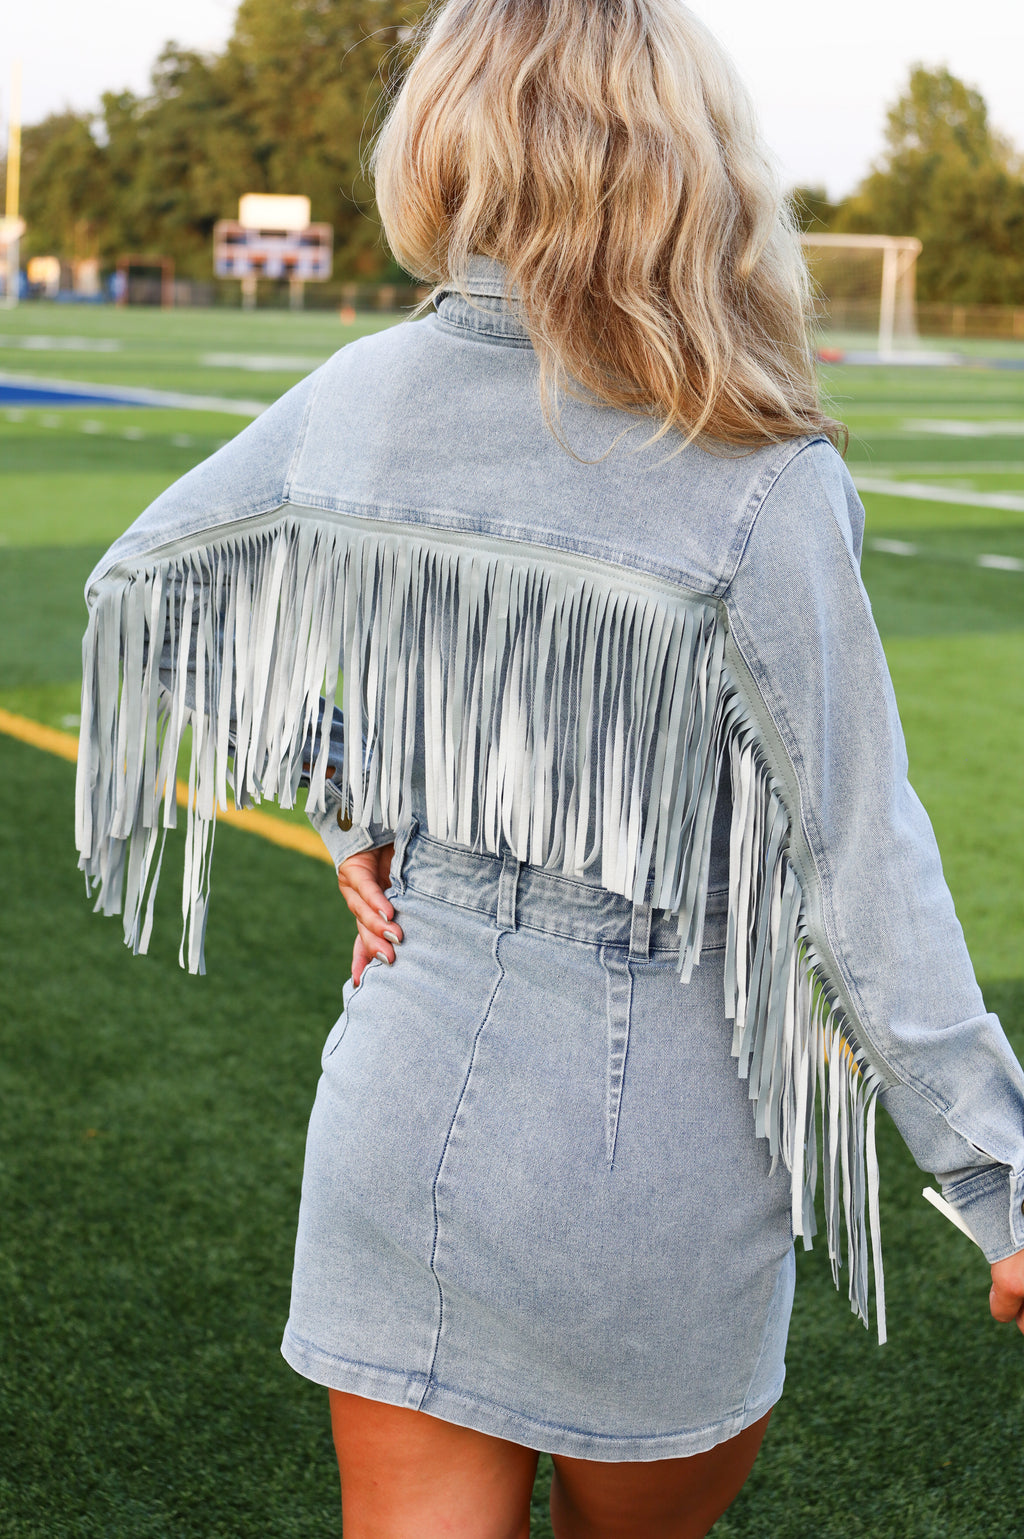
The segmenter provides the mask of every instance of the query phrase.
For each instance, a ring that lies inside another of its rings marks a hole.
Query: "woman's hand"
[[[395,845],[389,844],[378,849],[360,852],[348,858],[338,867],[338,885],[343,898],[356,920],[358,935],[353,954],[352,973],[353,982],[358,986],[367,963],[378,956],[390,966],[395,960],[395,948],[403,938],[401,927],[395,922],[394,909],[385,896],[385,888],[390,884],[390,867]]]
[[[990,1311],[995,1319],[1003,1323],[1016,1322],[1019,1330],[1024,1334],[1024,1250],[991,1265],[992,1284],[990,1295]]]

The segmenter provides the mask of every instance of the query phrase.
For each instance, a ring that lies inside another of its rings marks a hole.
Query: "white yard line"
[[[904,557],[912,557],[919,554],[919,547],[909,542],[882,538],[878,538],[867,541],[870,549],[876,552]]]
[[[912,543],[893,539],[877,538],[867,540],[868,548],[873,552],[907,558],[918,557],[939,559],[943,561],[975,565],[980,568],[1012,572],[1024,572],[1024,559],[1009,555],[993,554],[981,554],[975,557],[970,556],[960,557],[953,553],[936,552]]]
[[[327,356],[229,353],[207,353],[201,355],[200,362],[204,367],[237,369],[253,372],[275,372],[308,373],[322,366],[327,360]]]
[[[89,338],[70,336],[53,336],[31,335],[14,336],[9,334],[0,334],[0,349],[17,349],[39,352],[44,351],[110,353],[122,351],[122,342],[108,338]]]
[[[982,420],[960,419],[928,419],[903,421],[902,428],[905,433],[924,434],[958,437],[1024,436],[1024,419],[1002,419]]]
[[[909,482],[873,476],[854,475],[854,480],[859,491],[880,494],[910,500],[947,503],[954,505],[996,509],[1004,511],[1024,512],[1024,495],[1011,493],[988,493],[963,490],[929,483]]]
[[[984,568],[1011,571],[1024,571],[1024,560],[1013,556],[997,554],[982,554],[977,557],[977,565]]]
[[[995,475],[1015,475],[1024,479],[1024,459],[995,461],[983,460],[943,461],[871,461],[849,466],[855,475],[861,469],[866,476],[894,478],[911,475],[943,478],[958,476],[977,478]]]

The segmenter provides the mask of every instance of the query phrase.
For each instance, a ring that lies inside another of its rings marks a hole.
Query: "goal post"
[[[878,353],[882,359],[893,356],[897,341],[910,342],[916,340],[916,265],[923,246],[917,238],[880,235],[805,233],[800,238],[816,288],[822,321],[836,330],[870,330],[877,333]]]
[[[172,258],[158,254],[154,255],[127,253],[118,257],[116,267],[115,290],[116,303],[120,306],[136,303],[158,303],[164,309],[174,308],[174,282],[175,266]],[[133,292],[133,274],[149,273],[149,279],[136,280]],[[137,298],[140,292],[147,296],[142,299]],[[159,271],[159,280],[152,276]]]

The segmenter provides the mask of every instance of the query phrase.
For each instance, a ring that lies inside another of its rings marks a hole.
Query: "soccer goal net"
[[[899,345],[916,340],[915,280],[917,259],[922,248],[917,238],[874,235],[807,234],[800,237],[816,289],[818,326],[823,342],[876,339],[880,356],[891,356]]]

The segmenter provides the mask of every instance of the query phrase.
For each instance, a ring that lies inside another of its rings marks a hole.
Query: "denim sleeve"
[[[326,780],[324,809],[318,813],[307,809],[307,818],[320,837],[336,867],[351,855],[391,843],[394,837],[393,832],[376,823],[365,826],[354,823],[349,815],[342,811],[343,799],[338,783],[344,768],[345,744],[343,716],[341,710],[334,706],[330,734],[327,764],[335,773]],[[307,751],[311,756],[315,738],[312,730],[306,740]],[[322,703],[315,734],[322,732],[324,707]],[[301,784],[308,785],[308,776],[303,773]],[[303,762],[309,764],[308,756]]]
[[[725,598],[732,647],[762,724],[769,760],[799,806],[791,807],[812,936],[852,1011],[862,1046],[887,1083],[881,1098],[920,1167],[936,1176],[991,1262],[1024,1248],[1024,1075],[995,1016],[985,1011],[926,812],[909,783],[906,748],[885,657],[858,569],[864,514],[849,475],[834,449],[817,441],[791,460],[757,509]]]
[[[365,826],[355,824],[341,812],[342,796],[329,780],[325,792],[325,806],[322,812],[315,813],[307,810],[307,816],[312,826],[319,835],[336,867],[352,855],[392,843],[395,837],[395,832],[375,823]]]
[[[342,811],[343,797],[337,782],[342,772],[344,763],[344,733],[342,712],[335,706],[330,737],[328,764],[335,772],[335,776],[327,779],[325,787],[325,804],[322,811],[314,812],[307,808],[307,818],[321,839],[336,868],[352,855],[392,843],[395,836],[394,831],[374,822],[364,826],[353,822],[350,816]],[[308,783],[304,774],[302,783]]]

